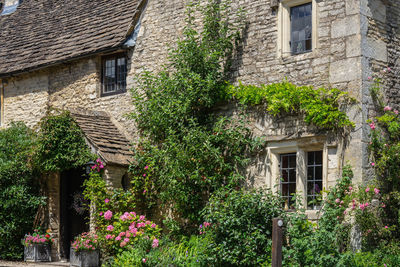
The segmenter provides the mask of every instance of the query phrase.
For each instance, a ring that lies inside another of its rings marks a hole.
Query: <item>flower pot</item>
[[[31,262],[50,262],[51,260],[51,248],[49,244],[28,244],[30,245],[24,247],[24,261]]]
[[[88,250],[76,251],[71,246],[70,251],[70,266],[83,267],[98,267],[99,265],[99,251],[97,250]]]

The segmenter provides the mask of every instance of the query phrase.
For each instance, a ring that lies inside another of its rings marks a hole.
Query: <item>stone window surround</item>
[[[283,0],[279,2],[278,21],[278,30],[277,53],[278,57],[298,56],[303,54],[292,55],[290,47],[290,8],[296,6],[302,5],[303,4],[312,3],[312,51],[306,53],[311,53],[315,52],[318,47],[317,35],[318,23],[317,14],[318,16],[318,6],[316,0]]]
[[[4,127],[4,95],[4,87],[7,83],[7,81],[5,80],[0,79],[0,127]]]
[[[307,207],[306,203],[307,195],[306,189],[307,183],[307,152],[322,150],[323,178],[323,188],[326,189],[328,184],[328,147],[324,140],[317,140],[313,139],[305,140],[299,140],[270,142],[267,146],[267,161],[269,168],[267,168],[267,183],[270,184],[271,189],[277,194],[280,189],[280,154],[296,153],[296,191],[300,196],[302,202],[300,206]],[[319,210],[306,210],[306,213],[311,220],[317,219]]]

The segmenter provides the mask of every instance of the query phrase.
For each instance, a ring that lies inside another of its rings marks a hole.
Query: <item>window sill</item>
[[[100,97],[106,97],[118,95],[127,93],[127,90],[123,90],[125,91],[118,91],[107,93],[102,93],[101,92]]]

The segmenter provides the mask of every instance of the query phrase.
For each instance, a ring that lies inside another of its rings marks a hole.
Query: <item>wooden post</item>
[[[273,225],[272,226],[272,267],[282,267],[282,244],[283,242],[282,235],[283,229],[282,231],[283,224],[283,220],[280,218],[274,218],[272,221]]]

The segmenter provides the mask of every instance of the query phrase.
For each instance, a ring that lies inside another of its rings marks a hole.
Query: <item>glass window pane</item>
[[[289,182],[296,183],[296,170],[294,169],[290,169],[289,172]]]
[[[311,38],[312,30],[312,3],[307,3],[307,4],[296,6],[291,8],[290,12],[291,22],[291,49],[293,54],[301,53],[312,50],[312,42]]]
[[[282,175],[281,173],[282,179],[283,182],[288,182],[289,181],[288,178],[288,172],[286,170],[282,170]]]
[[[315,154],[315,160],[316,164],[322,164],[322,151],[318,151],[314,152]]]

